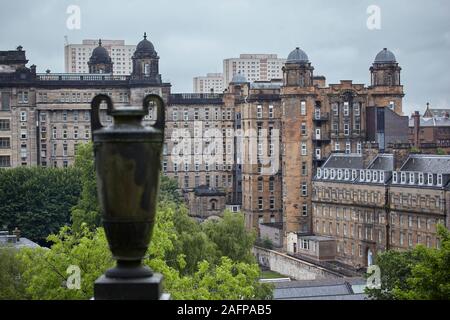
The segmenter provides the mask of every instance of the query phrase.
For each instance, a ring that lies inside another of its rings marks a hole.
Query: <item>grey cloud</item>
[[[417,0],[343,0],[339,1],[313,0],[304,1],[292,0],[203,0],[177,1],[113,0],[107,1],[69,0],[16,0],[3,2],[0,14],[0,50],[15,48],[19,44],[23,45],[31,62],[37,65],[40,72],[49,68],[54,72],[63,72],[64,35],[68,35],[69,41],[75,43],[87,38],[124,39],[128,43],[136,43],[141,39],[143,31],[147,31],[161,58],[160,67],[163,78],[171,80],[175,92],[192,91],[192,77],[210,72],[221,72],[223,59],[245,53],[275,53],[285,58],[294,47],[299,46],[306,51],[318,74],[326,75],[328,83],[335,83],[342,79],[351,79],[358,83],[369,83],[369,68],[377,52],[384,47],[392,49],[403,69],[402,78],[406,93],[404,111],[408,114],[417,109],[423,109],[427,100],[439,107],[450,107],[450,76],[448,58],[450,51],[450,2],[443,0],[428,2]],[[72,4],[80,5],[82,15],[82,30],[67,30],[66,25],[66,7]],[[381,6],[382,30],[369,31],[366,26],[367,7],[373,4]]]

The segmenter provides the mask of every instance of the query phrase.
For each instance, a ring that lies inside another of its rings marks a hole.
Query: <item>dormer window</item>
[[[349,180],[350,176],[350,172],[347,168],[345,171],[345,180]]]
[[[335,170],[333,169],[331,169],[331,174],[330,178],[333,179],[335,179]]]
[[[394,184],[398,183],[398,173],[397,172],[393,172],[393,182]]]
[[[380,171],[380,175],[379,180],[380,183],[384,183],[385,179],[385,173],[384,171]]]
[[[411,184],[411,185],[415,183],[415,179],[414,174],[413,172],[410,172],[409,177],[409,184]]]
[[[357,170],[352,170],[352,180],[356,180],[357,178]]]
[[[317,171],[317,178],[320,179],[321,179],[322,175],[322,172],[320,168],[318,168]]]
[[[339,169],[338,172],[338,180],[342,180],[342,173],[343,173],[341,169]]]
[[[364,170],[360,170],[360,172],[359,176],[360,182],[363,182],[365,177],[365,175]]]
[[[423,173],[419,173],[418,180],[419,185],[423,185],[424,183],[424,175]]]
[[[442,174],[438,174],[437,177],[437,184],[438,186],[442,186],[443,184],[443,178]]]
[[[433,185],[433,174],[428,174],[428,185],[431,185],[429,186]]]
[[[401,172],[401,184],[405,184],[406,182],[406,172]]]
[[[329,174],[329,170],[327,169],[325,169],[324,172],[324,179],[328,179]]]
[[[372,181],[376,183],[377,181],[378,183],[378,171],[374,171],[373,174],[373,180]]]
[[[366,170],[366,181],[368,182],[372,181],[371,180],[372,175],[370,170]]]

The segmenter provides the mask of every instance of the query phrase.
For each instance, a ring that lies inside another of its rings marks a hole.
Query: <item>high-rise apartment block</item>
[[[194,93],[222,93],[224,89],[223,73],[209,73],[205,76],[194,77],[193,82],[193,87]]]
[[[65,57],[64,55],[65,63],[65,73],[90,73],[88,63],[93,51],[98,45],[98,40],[83,40],[81,44],[69,44],[65,45]],[[107,51],[113,63],[113,73],[119,75],[131,75],[133,68],[132,61],[132,57],[136,49],[136,45],[126,45],[124,40],[102,40],[102,45]]]
[[[223,61],[223,66],[224,86],[227,87],[234,75],[239,74],[243,75],[249,82],[262,81],[269,81],[273,79],[282,79],[283,73],[282,69],[287,59],[278,58],[276,54],[241,54],[239,58],[228,58]]]

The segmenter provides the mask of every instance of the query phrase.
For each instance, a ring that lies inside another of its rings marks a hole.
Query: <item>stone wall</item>
[[[279,252],[258,247],[254,247],[253,252],[261,266],[266,267],[273,271],[289,277],[295,280],[306,280],[338,278],[341,276],[333,272],[305,261],[299,260],[295,258]]]

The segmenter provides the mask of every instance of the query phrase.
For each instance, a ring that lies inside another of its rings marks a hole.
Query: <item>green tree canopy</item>
[[[81,190],[79,175],[78,169],[70,168],[19,167],[14,169],[0,170],[0,215],[0,227],[6,226],[9,229],[19,228],[24,236],[34,241],[43,241],[49,234],[57,232],[63,226],[70,223],[70,210],[76,203]]]

